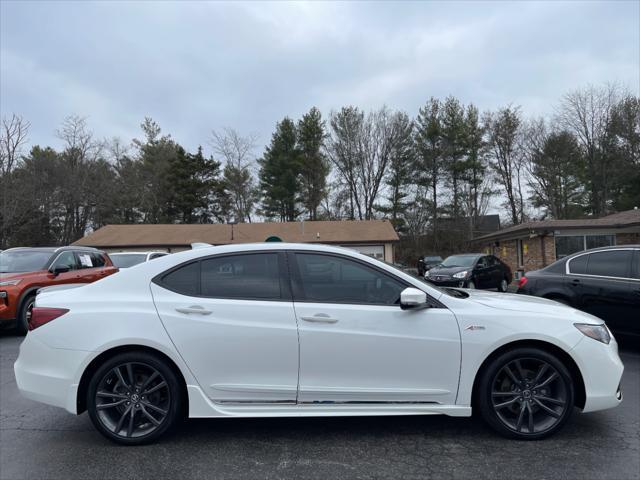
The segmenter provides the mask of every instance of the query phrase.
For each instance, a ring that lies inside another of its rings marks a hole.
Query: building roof
[[[474,241],[478,241],[499,239],[507,237],[516,237],[520,235],[565,229],[587,229],[610,228],[622,228],[640,225],[640,209],[634,209],[613,214],[599,218],[593,218],[562,220],[547,220],[527,222],[509,227],[481,236],[475,238]]]
[[[81,245],[105,248],[109,247],[176,246],[187,246],[193,243],[201,242],[217,245],[235,243],[244,243],[263,242],[270,237],[277,237],[285,242],[308,243],[373,243],[394,242],[399,240],[398,236],[390,222],[385,220],[374,220],[370,221],[323,221],[244,223],[234,225],[228,224],[145,224],[107,225],[76,241],[73,245]]]

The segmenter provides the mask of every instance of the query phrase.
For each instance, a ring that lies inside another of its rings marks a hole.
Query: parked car
[[[526,273],[520,280],[518,286],[518,293],[549,298],[584,311],[604,320],[610,329],[619,334],[640,336],[640,244],[593,249],[574,254],[557,261],[543,269]]]
[[[441,414],[469,417],[475,408],[500,434],[521,439],[540,439],[560,430],[576,406],[587,412],[614,407],[621,401],[620,381],[623,370],[614,338],[600,319],[552,301],[527,296],[434,287],[383,262],[347,249],[313,244],[264,243],[220,246],[180,252],[128,269],[96,283],[69,290],[40,293],[33,310],[31,326],[14,367],[18,387],[25,396],[79,414],[86,410],[98,431],[115,442],[131,445],[154,441],[183,417],[261,417]]]
[[[96,249],[85,247],[61,247],[59,248],[12,248],[0,252],[0,325],[5,326],[15,325],[18,331],[24,334],[27,330],[32,309],[37,291],[42,287],[72,283],[88,283],[101,279],[117,271],[106,254]]]
[[[419,259],[417,264],[418,274],[421,277],[423,277],[427,271],[436,266],[442,263],[442,257],[438,256],[424,256]]]
[[[473,254],[460,254],[447,257],[441,264],[428,270],[424,277],[427,281],[439,286],[446,286],[476,289],[487,289],[496,288],[505,293],[512,280],[512,273],[510,267],[493,255]]]
[[[115,266],[120,269],[127,268],[158,258],[168,255],[166,252],[118,252],[116,253],[110,253],[109,256]]]

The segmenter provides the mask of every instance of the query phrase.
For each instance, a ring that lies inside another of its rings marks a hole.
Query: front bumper
[[[622,393],[620,386],[624,367],[618,355],[618,346],[616,340],[612,337],[610,344],[606,345],[585,336],[574,348],[572,352],[583,377],[585,387],[586,401],[582,412],[591,412],[615,407],[622,402]]]
[[[72,413],[77,413],[77,393],[80,374],[92,352],[52,348],[36,338],[34,334],[28,333],[21,345],[18,358],[14,365],[14,371],[18,388],[22,395],[32,400],[63,408]]]

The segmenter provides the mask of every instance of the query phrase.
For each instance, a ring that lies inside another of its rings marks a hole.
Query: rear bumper
[[[574,356],[582,374],[585,386],[586,400],[583,412],[590,412],[612,408],[620,404],[623,398],[620,386],[624,367],[618,355],[618,345],[613,337],[609,345],[605,345],[585,336],[573,350]]]
[[[77,374],[92,352],[51,348],[35,338],[33,334],[29,333],[21,345],[18,358],[14,365],[14,371],[18,388],[22,395],[32,400],[63,408],[72,413],[77,413],[77,392],[79,379]]]

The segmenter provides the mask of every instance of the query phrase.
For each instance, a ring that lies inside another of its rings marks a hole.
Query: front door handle
[[[188,307],[180,307],[175,309],[177,312],[187,314],[193,314],[208,315],[212,313],[212,311],[204,309],[204,307],[195,305]]]
[[[573,279],[571,283],[571,285],[576,286],[580,284],[580,280],[578,279]]]
[[[321,313],[311,316],[302,316],[301,319],[308,322],[321,323],[334,323],[339,322],[337,318],[330,317],[329,315]]]

